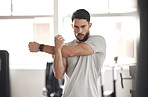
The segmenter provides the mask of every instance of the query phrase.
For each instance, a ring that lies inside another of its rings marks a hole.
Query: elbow
[[[62,74],[57,74],[55,73],[54,75],[56,79],[60,79],[64,77],[63,76]]]
[[[66,58],[68,57],[72,57],[72,54],[68,53],[64,54],[61,55]]]
[[[70,51],[67,55],[67,57],[73,57],[74,56],[72,52],[71,54]]]
[[[54,76],[57,80],[58,79],[64,78],[63,77],[65,73],[65,71],[61,71],[58,69],[59,70],[55,69],[54,65],[53,67],[53,70]]]
[[[73,49],[69,49],[67,52],[67,57],[71,57],[75,56],[73,52],[74,52]]]
[[[65,51],[63,49],[62,56],[66,58],[69,57],[73,57],[72,51],[73,50],[69,49]]]

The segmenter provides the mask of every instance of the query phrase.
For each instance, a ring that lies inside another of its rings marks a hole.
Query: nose
[[[79,28],[78,33],[82,33],[82,28]]]

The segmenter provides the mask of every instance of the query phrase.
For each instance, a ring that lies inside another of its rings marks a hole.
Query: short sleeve
[[[69,46],[76,45],[76,43],[77,45],[76,40],[74,40],[70,42],[64,44],[65,46]]]
[[[86,43],[91,46],[92,50],[93,48],[94,53],[98,53],[96,52],[100,53],[99,52],[105,53],[106,51],[106,45],[105,40],[102,36],[96,35],[92,36],[88,37],[90,38],[84,43]]]

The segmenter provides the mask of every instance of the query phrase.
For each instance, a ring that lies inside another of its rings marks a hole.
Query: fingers
[[[31,46],[33,42],[29,42],[28,47],[31,52]]]
[[[28,47],[30,48],[37,42],[29,42]]]
[[[65,40],[64,39],[61,35],[57,35],[56,37],[55,35],[55,48],[61,49],[63,46]]]
[[[56,39],[61,41],[64,42],[65,41],[63,37],[60,35],[56,35],[55,37],[55,41]]]
[[[59,39],[64,38],[60,35],[56,35],[55,38],[57,39]]]
[[[39,44],[35,42],[29,42],[28,47],[30,52],[38,52],[39,50]]]

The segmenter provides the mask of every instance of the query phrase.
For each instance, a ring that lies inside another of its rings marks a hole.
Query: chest
[[[71,57],[67,58],[67,68],[66,72],[69,77],[71,76],[76,67],[79,60],[80,56],[74,56],[76,57]]]

